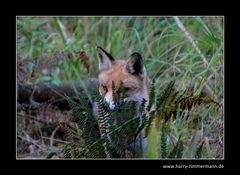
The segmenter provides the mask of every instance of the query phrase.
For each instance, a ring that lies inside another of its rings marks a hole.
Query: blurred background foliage
[[[148,71],[149,78],[153,78],[161,80],[172,78],[176,78],[182,80],[189,80],[200,81],[204,79],[203,83],[208,85],[210,90],[218,97],[222,95],[223,75],[223,54],[224,50],[223,33],[223,17],[180,17],[180,19],[192,37],[196,44],[208,61],[208,66],[204,65],[203,61],[191,43],[189,42],[172,17],[143,17],[114,16],[110,17],[17,17],[17,53],[22,56],[28,58],[29,72],[34,65],[33,60],[51,61],[53,53],[58,49],[70,55],[70,60],[65,61],[57,59],[53,61],[56,69],[53,73],[44,71],[61,80],[83,78],[87,75],[90,77],[97,77],[98,73],[98,65],[97,54],[95,49],[97,45],[101,46],[111,53],[116,58],[120,58],[127,59],[130,54],[136,51],[141,53]],[[89,59],[89,73],[85,74],[81,70],[81,59],[74,58],[73,52],[84,51],[85,51]]]

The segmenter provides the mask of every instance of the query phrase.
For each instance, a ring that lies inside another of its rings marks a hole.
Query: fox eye
[[[125,87],[125,91],[129,91],[130,89],[131,88]]]
[[[115,92],[118,94],[120,94],[120,89],[119,89]]]
[[[108,91],[107,86],[102,85],[102,87],[105,93],[106,92]]]
[[[130,89],[131,88],[125,87],[124,88],[125,92],[129,91]],[[119,89],[115,92],[118,94],[120,94],[120,89]]]

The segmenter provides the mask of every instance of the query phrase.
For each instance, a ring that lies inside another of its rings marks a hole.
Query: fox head
[[[146,69],[143,63],[141,55],[135,51],[127,60],[117,60],[110,54],[100,47],[97,47],[97,50],[99,58],[99,92],[105,99],[108,103],[110,108],[113,109],[115,106],[113,101],[112,82],[114,82],[116,94],[120,93],[119,92],[121,81],[125,89],[125,95],[124,93],[125,99],[123,100],[130,101],[136,101],[140,102],[144,99],[148,102],[147,79],[147,74]]]

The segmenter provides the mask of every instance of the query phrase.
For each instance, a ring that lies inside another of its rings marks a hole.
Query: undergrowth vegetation
[[[42,84],[61,86],[67,81],[73,81],[78,80],[84,91],[77,93],[74,99],[63,95],[71,109],[63,111],[54,106],[52,100],[41,103],[32,98],[33,92],[28,103],[18,103],[17,119],[17,158],[162,158],[223,158],[224,140],[224,17],[144,17],[114,16],[112,17],[16,17],[17,37],[17,84],[29,84],[34,88]],[[85,80],[98,78],[98,63],[96,45],[104,48],[117,58],[126,59],[134,52],[141,53],[149,78],[149,103],[136,104],[133,102],[127,103],[120,99],[119,104],[115,110],[109,110],[102,97],[98,93],[96,85],[90,88],[85,84]],[[95,100],[98,105],[98,117],[93,115],[92,106]],[[142,144],[144,139],[147,139],[147,143]]]

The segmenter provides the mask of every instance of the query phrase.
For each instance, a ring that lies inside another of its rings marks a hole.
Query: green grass
[[[51,61],[53,54],[57,48],[69,54],[83,49],[88,55],[90,63],[90,73],[83,72],[84,67],[81,61],[72,55],[68,61],[62,61],[58,59],[53,65],[52,72],[46,72],[43,67],[37,77],[40,81],[51,81],[57,83],[63,80],[71,80],[75,79],[82,80],[90,78],[97,78],[98,72],[98,60],[95,48],[98,45],[111,52],[114,57],[119,58],[127,59],[132,52],[140,52],[142,56],[148,72],[149,79],[156,79],[156,86],[158,91],[164,88],[167,82],[172,79],[176,79],[183,82],[192,81],[199,91],[205,85],[213,99],[223,105],[224,89],[223,85],[224,73],[224,17],[180,17],[181,21],[207,60],[208,65],[205,65],[203,61],[192,45],[186,38],[184,34],[178,27],[173,17],[114,17],[17,17],[17,54],[27,58],[28,65],[35,65],[38,60],[45,59]],[[170,139],[178,138],[181,132],[186,128],[188,134],[181,137],[187,137],[191,146],[196,150],[197,143],[199,140],[204,142],[202,149],[202,157],[210,158],[213,157],[223,158],[223,153],[219,154],[217,150],[216,143],[223,134],[219,131],[223,123],[223,109],[216,113],[216,108],[212,107],[208,108],[200,108],[198,112],[202,118],[198,122],[200,131],[190,129],[195,123],[191,121],[184,123],[177,118],[173,122],[172,130],[169,135]],[[187,148],[182,157],[194,157],[195,153]],[[156,152],[152,152],[153,148],[156,144],[153,139],[149,153],[150,157],[157,157]],[[32,72],[32,66],[28,66],[28,71]],[[152,133],[156,133],[153,127]]]

